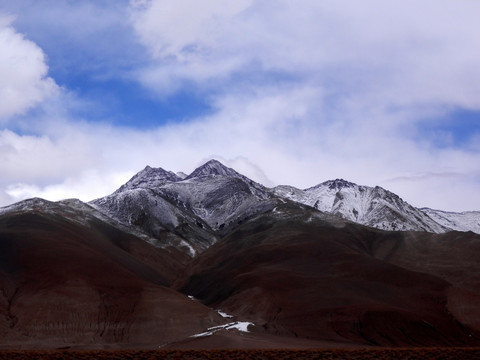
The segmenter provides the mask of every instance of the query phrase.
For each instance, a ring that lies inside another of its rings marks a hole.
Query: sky
[[[363,185],[384,187],[415,206],[454,211],[480,210],[480,2],[476,0],[200,0],[84,0],[1,0],[0,5],[0,207],[32,196],[53,200],[75,197],[87,201],[109,194],[147,165],[188,173],[212,157],[267,186],[287,184],[304,189],[327,180],[341,178]]]

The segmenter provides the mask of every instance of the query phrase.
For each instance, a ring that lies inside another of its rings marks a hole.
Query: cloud
[[[331,99],[343,106],[355,101],[365,106],[395,106],[430,105],[459,106],[478,109],[480,105],[477,95],[480,85],[480,71],[477,65],[480,51],[475,35],[480,29],[480,4],[474,1],[428,0],[409,0],[398,2],[374,0],[358,3],[347,1],[303,1],[299,3],[285,0],[275,2],[245,1],[230,3],[219,1],[198,2],[192,1],[153,1],[142,1],[141,7],[132,2],[132,21],[139,38],[149,50],[155,62],[140,75],[140,80],[162,93],[178,90],[178,83],[189,81],[202,88],[217,87],[223,81],[234,87],[239,74],[261,86],[266,80],[262,73],[272,72],[278,75],[268,79],[278,83],[281,75],[327,89]]]
[[[400,182],[409,181],[414,182],[439,178],[446,179],[444,178],[450,179],[461,178],[462,176],[461,174],[452,172],[444,172],[442,173],[426,173],[416,174],[409,176],[402,176],[390,179],[384,180],[387,182]]]
[[[269,88],[241,97],[223,97],[216,103],[217,111],[213,114],[187,122],[179,123],[148,130],[138,130],[91,123],[44,121],[43,127],[48,136],[21,136],[11,132],[4,132],[0,138],[6,158],[1,163],[1,171],[9,177],[8,194],[17,199],[38,190],[37,194],[55,199],[66,197],[80,197],[85,201],[112,192],[119,186],[120,173],[123,182],[146,165],[163,167],[168,170],[190,172],[204,160],[214,157],[264,185],[291,184],[303,189],[329,179],[339,177],[370,186],[379,185],[396,192],[415,205],[442,208],[449,210],[464,210],[475,208],[480,200],[473,177],[478,175],[479,154],[451,149],[437,150],[404,137],[386,136],[384,132],[369,134],[372,130],[351,129],[327,121],[320,129],[311,120],[317,111],[322,114],[322,104],[311,110],[311,99],[318,95],[314,90]],[[454,182],[469,184],[463,188],[450,186],[452,178],[417,176],[428,173],[457,173],[461,181]],[[439,196],[437,192],[443,185],[443,191],[448,188],[448,196]],[[388,181],[396,176],[398,181]],[[425,189],[423,193],[418,192],[419,188]]]
[[[98,169],[94,170],[88,170],[75,177],[68,177],[61,180],[61,182],[43,186],[33,184],[21,183],[17,183],[9,185],[5,192],[7,194],[9,202],[19,201],[26,198],[39,197],[51,200],[56,201],[73,197],[77,198],[81,198],[86,201],[105,196],[123,184],[130,178],[132,174],[128,172],[115,172],[109,171],[105,173]]]
[[[142,42],[149,47],[153,56],[157,58],[174,57],[181,62],[196,59],[198,54],[218,46],[222,36],[221,32],[235,16],[248,7],[253,2],[249,0],[240,0],[233,2],[227,2],[220,0],[206,0],[199,3],[194,0],[185,0],[180,2],[171,0],[165,1],[132,1],[131,5],[133,22]]]
[[[448,143],[440,149],[431,134],[422,133],[421,123],[434,123],[441,117],[446,138],[452,132],[445,124],[449,114],[456,109],[480,110],[479,86],[480,80],[478,34],[480,30],[480,5],[477,1],[425,0],[407,0],[400,2],[372,0],[357,3],[343,0],[301,1],[280,0],[275,2],[253,0],[235,1],[130,1],[129,9],[93,5],[57,7],[48,20],[58,18],[74,49],[70,64],[84,62],[79,53],[102,54],[85,62],[83,70],[88,76],[115,68],[108,76],[132,77],[164,101],[177,92],[193,92],[211,107],[211,113],[145,129],[116,126],[114,121],[94,122],[86,116],[80,120],[71,107],[83,106],[85,99],[67,89],[50,102],[47,95],[24,106],[22,111],[41,103],[43,114],[27,117],[31,126],[25,134],[11,129],[0,132],[0,204],[30,196],[41,196],[53,199],[76,197],[87,200],[110,193],[146,164],[189,173],[204,160],[214,157],[265,185],[290,184],[304,189],[329,179],[341,177],[360,184],[382,186],[397,193],[412,204],[450,210],[474,210],[480,205],[479,134],[469,134],[464,144]],[[121,42],[133,34],[143,46],[142,62],[135,58],[131,40]],[[6,24],[15,39],[42,54],[42,50]],[[125,20],[128,11],[131,35],[118,23]],[[92,13],[112,14],[97,24]],[[49,79],[43,54],[43,72],[39,79]],[[93,25],[74,31],[83,20]],[[121,36],[112,36],[112,29],[122,29]],[[39,82],[33,77],[26,82],[30,87]],[[67,53],[68,49],[61,46],[56,51]],[[125,68],[119,65],[123,60],[130,64]],[[57,42],[52,41],[46,48],[53,48]],[[459,174],[454,179],[445,174]],[[32,15],[32,24],[39,20]]]
[[[102,124],[73,122],[66,120],[43,121],[44,134],[40,136],[20,135],[10,131],[3,131],[0,136],[1,155],[0,170],[2,177],[0,187],[4,189],[3,204],[33,196],[38,196],[53,200],[77,196],[86,201],[111,193],[135,173],[147,165],[189,173],[203,161],[214,157],[264,185],[291,184],[303,189],[329,179],[341,177],[365,185],[379,185],[397,193],[415,206],[426,206],[449,210],[477,210],[480,197],[478,186],[480,155],[452,149],[437,151],[405,138],[391,137],[365,138],[365,133],[351,131],[332,125],[317,129],[308,124],[310,98],[314,93],[292,89],[289,93],[275,89],[266,92],[238,99],[234,97],[217,104],[218,110],[215,114],[187,122],[142,131]],[[459,174],[455,179],[438,176],[425,176],[429,174]],[[388,180],[407,175],[393,182]]]
[[[4,122],[11,116],[24,113],[28,110],[37,105],[47,98],[54,95],[58,89],[53,79],[49,78],[45,55],[41,49],[34,43],[26,39],[11,26],[12,18],[0,14],[0,121]]]
[[[28,35],[29,40],[33,41],[48,54],[51,67],[55,75],[65,82],[70,77],[81,74],[89,78],[100,79],[123,75],[122,71],[128,70],[131,66],[144,57],[143,48],[136,43],[135,38],[127,22],[127,0],[121,0],[113,2],[104,0],[75,2],[71,1],[54,2],[50,1],[26,0],[3,0],[0,6],[0,10],[15,15],[13,26],[19,31]]]
[[[420,204],[423,199],[435,207],[443,206],[459,209],[461,205],[475,207],[479,199],[469,200],[478,185],[480,155],[475,141],[479,135],[472,132],[464,144],[446,143],[439,149],[436,132],[422,132],[422,123],[433,125],[441,118],[443,122],[458,109],[480,110],[480,69],[477,64],[480,57],[480,47],[475,35],[480,31],[480,3],[474,1],[428,0],[408,0],[400,2],[372,0],[357,3],[349,1],[246,1],[233,8],[212,1],[206,6],[197,2],[185,2],[178,7],[175,1],[152,1],[131,2],[133,26],[140,40],[151,54],[151,64],[138,72],[138,80],[162,97],[189,87],[207,94],[217,112],[209,118],[193,120],[189,126],[198,137],[184,142],[193,147],[197,140],[212,149],[210,153],[231,153],[254,159],[274,181],[307,186],[332,177],[342,177],[369,185],[389,185],[402,192],[409,201]],[[412,174],[445,173],[458,172],[467,184],[463,190],[457,189],[447,198],[434,193],[448,184],[440,177],[422,177],[411,183]],[[443,126],[443,137],[454,137],[454,130]],[[218,151],[215,142],[228,144],[228,148]],[[403,182],[387,182],[392,178],[403,178]],[[422,194],[414,187],[422,188]]]

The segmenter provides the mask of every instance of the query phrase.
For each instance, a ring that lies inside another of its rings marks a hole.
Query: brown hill
[[[0,216],[0,336],[2,347],[29,348],[46,348],[62,346],[111,347],[156,347],[165,343],[182,339],[223,321],[218,314],[168,287],[176,276],[184,259],[179,251],[159,249],[98,219],[91,219],[85,223],[75,221],[51,211],[33,210],[13,212]]]
[[[222,241],[213,246],[194,261],[187,270],[183,281],[178,282],[176,286],[186,293],[192,294],[208,305],[218,307],[260,325],[266,332],[304,338],[349,342],[370,345],[419,346],[471,345],[479,343],[478,304],[479,295],[477,283],[480,265],[474,261],[480,241],[480,236],[470,233],[451,233],[443,235],[385,232],[338,220],[324,218],[317,212],[290,204],[286,204],[241,226]]]

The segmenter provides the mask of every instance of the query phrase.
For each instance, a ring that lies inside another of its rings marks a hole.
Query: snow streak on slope
[[[446,227],[459,231],[471,231],[480,234],[480,211],[472,211],[456,213],[457,212],[449,212],[427,208],[420,209],[438,223]]]
[[[319,210],[337,215],[354,222],[373,227],[386,230],[401,231],[413,230],[440,233],[450,229],[437,223],[420,210],[410,205],[394,194],[380,187],[360,186],[341,179],[327,181],[303,191],[290,186],[278,186],[273,190],[276,195],[311,206]]]

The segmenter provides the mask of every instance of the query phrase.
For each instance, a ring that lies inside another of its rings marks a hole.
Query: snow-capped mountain
[[[327,181],[307,189],[303,190],[290,186],[279,186],[269,189],[215,160],[211,160],[197,168],[190,174],[176,173],[159,168],[146,167],[111,195],[92,201],[91,205],[125,225],[136,227],[157,239],[171,232],[182,238],[191,249],[191,253],[204,250],[233,228],[253,216],[273,209],[281,199],[287,199],[360,224],[385,230],[402,231],[425,231],[435,233],[442,233],[450,230],[479,231],[477,212],[460,215],[415,208],[393,193],[380,187],[361,186],[341,179]]]
[[[216,160],[212,159],[194,170],[191,174],[185,178],[188,179],[200,177],[205,176],[218,175],[230,177],[244,177],[234,170],[225,166]]]
[[[147,165],[145,168],[135,175],[125,184],[120,187],[116,192],[121,192],[130,189],[144,188],[151,189],[158,187],[164,184],[169,182],[173,182],[182,180],[182,178],[176,174],[170,171],[167,171],[161,168],[153,168]]]
[[[480,211],[453,212],[449,212],[427,208],[421,208],[421,210],[428,215],[434,220],[438,223],[453,230],[462,231],[471,231],[480,234]]]
[[[272,196],[266,188],[216,161],[212,160],[197,168],[183,179],[174,173],[160,168],[152,168],[148,166],[111,195],[92,201],[91,205],[125,225],[137,227],[149,235],[159,239],[171,232],[182,238],[190,247],[192,255],[207,248],[218,240],[218,236],[256,214],[271,210],[280,201]]]
[[[273,189],[275,195],[294,201],[311,206],[321,211],[340,216],[348,220],[368,226],[385,230],[404,231],[411,230],[441,233],[449,230],[448,226],[443,226],[435,221],[422,211],[412,206],[393,193],[378,186],[374,187],[362,186],[340,179],[324,182],[308,189],[302,190],[289,186],[279,186]]]
[[[266,200],[270,198],[271,194],[266,187],[260,184],[255,182],[247,177],[239,173],[233,169],[225,166],[217,160],[212,159],[206,163],[197,168],[189,175],[184,180],[207,177],[217,176],[221,176],[231,178],[236,178],[242,180],[248,187],[251,193],[255,195],[257,198]]]

